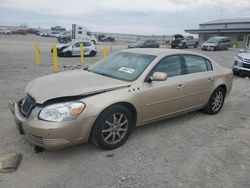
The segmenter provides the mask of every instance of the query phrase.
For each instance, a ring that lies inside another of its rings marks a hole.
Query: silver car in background
[[[202,44],[201,49],[204,50],[216,51],[219,50],[229,50],[229,49],[231,45],[231,39],[228,37],[213,37],[209,38],[206,42]]]
[[[233,69],[232,69],[235,76],[240,76],[244,77],[248,76],[250,79],[250,47],[249,47],[245,49],[241,49],[239,52],[238,57],[237,55],[234,59],[234,62]]]

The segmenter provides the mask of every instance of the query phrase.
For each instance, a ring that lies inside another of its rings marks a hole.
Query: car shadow
[[[150,133],[155,132],[157,135],[157,132],[162,132],[162,129],[169,129],[173,127],[174,126],[181,126],[186,122],[193,119],[195,116],[200,114],[202,113],[198,111],[194,111],[189,113],[170,118],[151,123],[141,126],[135,128],[131,133],[129,138],[124,145],[114,150],[103,150],[97,147],[89,141],[89,142],[85,143],[81,143],[77,145],[73,146],[66,147],[59,150],[45,150],[41,153],[37,153],[37,155],[44,155],[52,157],[54,156],[57,160],[59,156],[59,159],[64,159],[68,158],[68,154],[74,155],[78,155],[78,154],[83,157],[87,154],[89,156],[97,154],[99,155],[103,155],[108,157],[114,153],[120,150],[127,144],[129,145],[132,140],[133,143],[135,139],[136,140],[138,136],[141,137]]]

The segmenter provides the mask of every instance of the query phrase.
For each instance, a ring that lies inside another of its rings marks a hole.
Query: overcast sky
[[[198,28],[198,24],[201,23],[222,18],[229,18],[250,17],[250,0],[69,0],[65,1],[61,0],[0,0],[0,25],[20,25],[24,23],[31,27],[36,27],[49,28],[52,26],[59,25],[70,29],[73,22],[87,27],[92,31],[120,33],[145,34],[163,34],[184,33],[184,29],[191,29]]]

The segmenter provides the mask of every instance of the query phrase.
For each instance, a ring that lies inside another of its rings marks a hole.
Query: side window
[[[203,57],[191,55],[184,55],[184,58],[185,60],[188,73],[188,74],[201,72],[208,71],[207,63]]]
[[[168,77],[172,77],[177,76],[182,74],[182,70],[181,61],[179,56],[170,56],[163,59],[158,63],[154,69],[153,68],[152,75],[155,72],[163,72],[167,73]]]
[[[89,42],[83,42],[83,46],[91,46],[91,43]]]
[[[80,47],[80,43],[78,41],[76,44],[75,42],[75,47]]]
[[[213,69],[212,64],[209,60],[205,59],[207,65],[208,71],[212,71]]]

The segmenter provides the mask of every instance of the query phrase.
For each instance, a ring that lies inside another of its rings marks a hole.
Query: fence
[[[168,41],[172,40],[172,36],[170,35],[151,35],[153,36],[146,35],[142,35],[126,34],[109,33],[105,33],[93,32],[94,35],[105,34],[103,35],[114,37],[116,40],[128,42],[135,42],[141,39],[144,40],[151,39],[156,41],[160,43],[158,44],[166,44],[166,41]]]

